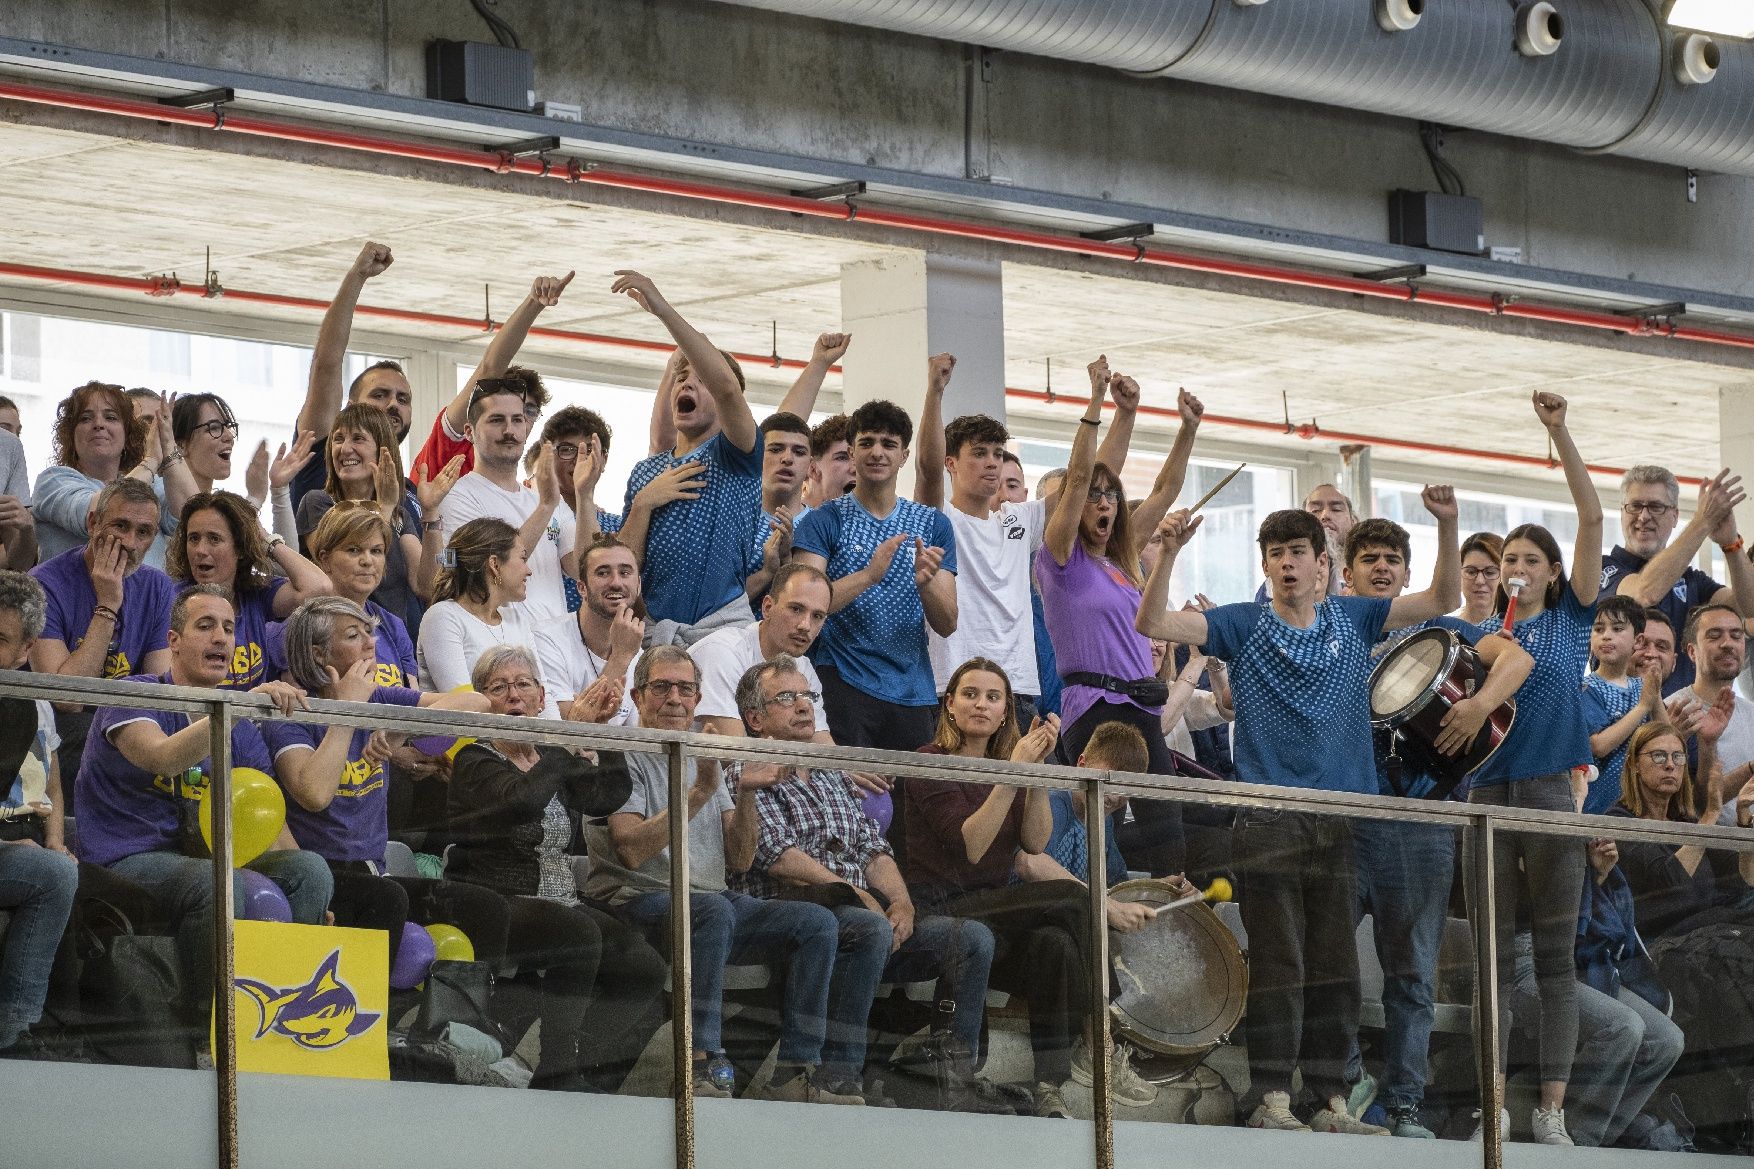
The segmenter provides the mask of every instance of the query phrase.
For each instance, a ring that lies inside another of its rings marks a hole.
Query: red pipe
[[[1754,350],[1754,335],[1699,328],[1605,312],[1529,303],[1507,294],[1482,295],[1393,284],[1265,264],[1215,258],[1012,227],[829,202],[680,179],[595,168],[573,159],[560,167],[543,158],[515,157],[504,151],[461,148],[281,122],[222,110],[181,109],[143,100],[0,81],[0,98],[130,118],[197,126],[262,137],[446,164],[619,188],[819,218],[856,219],[884,227],[1225,276],[1403,302],[1419,302],[1443,308],[1642,336],[1658,337]]]

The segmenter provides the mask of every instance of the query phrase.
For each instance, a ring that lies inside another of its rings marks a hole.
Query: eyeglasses
[[[700,691],[697,683],[686,681],[674,681],[660,679],[647,681],[643,689],[660,698],[667,698],[673,693],[677,696],[684,699],[695,697]]]
[[[1479,566],[1463,567],[1462,572],[1464,576],[1470,579],[1478,579],[1490,581],[1497,580],[1500,576],[1500,570],[1494,566],[1480,567]]]
[[[1673,512],[1677,512],[1678,508],[1669,504],[1657,502],[1648,502],[1630,501],[1622,505],[1622,510],[1624,514],[1635,517],[1641,513],[1647,514],[1654,519],[1661,519]]]
[[[800,699],[804,699],[813,704],[817,702],[821,696],[819,692],[811,690],[785,690],[776,693],[765,699],[765,704],[788,706],[793,705]]]
[[[1099,504],[1105,502],[1118,506],[1122,499],[1122,493],[1118,490],[1090,490],[1087,495],[1087,501],[1092,504]]]
[[[493,698],[501,698],[514,691],[523,695],[532,695],[540,690],[540,683],[526,676],[509,681],[498,681],[489,683],[482,692]]]
[[[191,436],[195,433],[205,433],[209,439],[218,439],[228,432],[235,437],[240,431],[240,425],[234,421],[229,422],[218,419],[213,419],[205,423],[197,425],[192,429]]]
[[[569,460],[576,459],[580,449],[579,445],[575,443],[557,443],[554,449],[555,454],[558,459]]]
[[[1684,750],[1676,751],[1650,751],[1641,753],[1641,757],[1658,767],[1673,765],[1677,767],[1685,767],[1687,760],[1687,756]]]

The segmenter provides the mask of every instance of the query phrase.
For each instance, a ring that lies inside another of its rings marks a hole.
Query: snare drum
[[[1143,879],[1119,883],[1108,894],[1117,901],[1149,904],[1161,912],[1136,932],[1111,934],[1111,971],[1116,996],[1110,1004],[1115,1033],[1139,1049],[1132,1065],[1144,1080],[1165,1084],[1186,1077],[1221,1043],[1225,1043],[1244,1012],[1247,984],[1246,963],[1235,937],[1208,905],[1198,901],[1166,912],[1161,909],[1179,899],[1174,889],[1163,880]]]
[[[1374,669],[1369,683],[1372,727],[1394,733],[1410,750],[1415,766],[1439,778],[1438,794],[1445,794],[1466,776],[1481,767],[1500,746],[1515,721],[1515,702],[1509,700],[1491,713],[1472,744],[1456,755],[1445,755],[1435,748],[1442,720],[1457,703],[1477,693],[1487,671],[1477,652],[1452,630],[1435,626],[1415,633],[1388,652]]]

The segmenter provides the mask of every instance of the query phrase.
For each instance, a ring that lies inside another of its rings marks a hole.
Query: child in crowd
[[[1662,710],[1661,677],[1653,663],[1639,677],[1631,674],[1637,643],[1645,631],[1646,613],[1633,597],[1617,594],[1600,601],[1591,631],[1590,654],[1596,666],[1583,679],[1583,711],[1599,775],[1590,783],[1582,811],[1588,814],[1605,814],[1620,797],[1620,783],[1628,739],[1640,725]]]

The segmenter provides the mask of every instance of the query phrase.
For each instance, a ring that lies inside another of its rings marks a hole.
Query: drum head
[[[1370,683],[1370,704],[1373,719],[1390,719],[1416,705],[1432,690],[1444,669],[1452,645],[1449,630],[1429,629],[1414,635],[1390,651],[1377,666]]]
[[[1118,1033],[1145,1049],[1167,1055],[1202,1055],[1228,1035],[1242,1017],[1246,996],[1246,964],[1233,934],[1203,902],[1161,913],[1137,932],[1110,934],[1113,983],[1117,996],[1110,1006]],[[1161,880],[1134,880],[1114,886],[1109,895],[1119,901],[1164,906],[1178,899],[1170,886]]]

